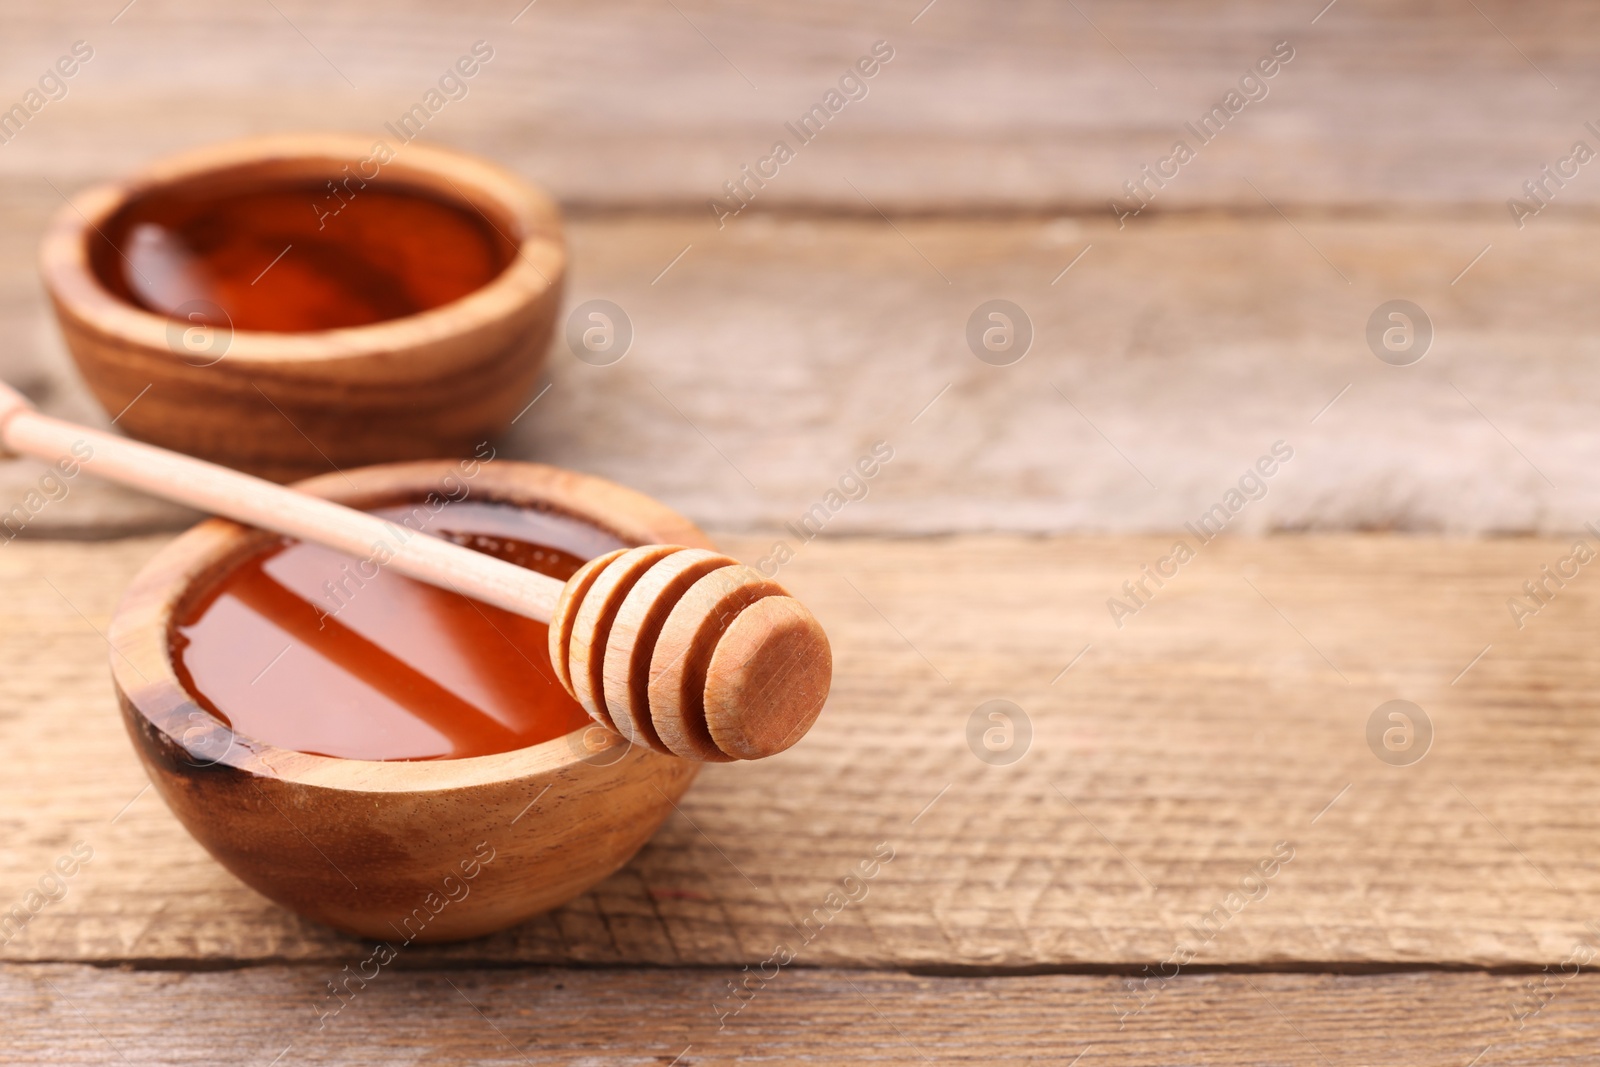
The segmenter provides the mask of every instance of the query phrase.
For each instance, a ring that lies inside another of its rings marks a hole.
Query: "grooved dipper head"
[[[725,556],[703,550],[655,545],[616,551],[590,561],[567,582],[550,623],[550,655],[560,681],[597,721],[651,749],[698,761],[757,759],[785,750],[804,736],[821,711],[831,680],[831,649],[818,621],[778,584]]]

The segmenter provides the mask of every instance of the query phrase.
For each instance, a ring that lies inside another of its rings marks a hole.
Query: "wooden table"
[[[123,585],[189,515],[82,483],[0,552],[0,908],[21,904],[63,855],[93,853],[0,951],[0,1060],[25,1063],[726,1063],[1593,1064],[1600,1039],[1600,794],[1595,783],[1600,586],[1585,567],[1520,626],[1508,607],[1600,512],[1595,276],[1600,178],[1586,169],[1519,230],[1504,202],[1587,133],[1600,40],[1581,5],[1309,3],[914,5],[452,4],[198,6],[117,1],[7,13],[0,55],[14,97],[76,39],[92,41],[96,58],[0,152],[0,372],[58,413],[100,420],[62,354],[32,270],[32,246],[64,194],[162,152],[224,136],[282,128],[382,129],[476,39],[493,41],[497,58],[425,136],[489,154],[549,185],[570,209],[571,300],[615,299],[639,326],[635,351],[613,368],[587,367],[556,346],[544,396],[502,453],[580,467],[638,486],[702,521],[734,555],[756,559],[878,439],[896,449],[883,474],[782,572],[833,636],[838,675],[827,712],[803,745],[769,762],[708,768],[675,816],[625,870],[565,908],[480,942],[409,950],[346,1001],[328,997],[371,947],[298,920],[237,883],[188,838],[149,789],[117,721],[102,635]],[[880,38],[897,48],[872,90],[721,230],[704,203]],[[1144,215],[1119,226],[1105,202],[1281,39],[1297,57]],[[1363,336],[1372,309],[1393,297],[1422,303],[1438,327],[1434,352],[1413,368],[1378,363]],[[1037,328],[1034,351],[1010,368],[974,360],[963,334],[974,306],[997,296],[1023,304]],[[1279,438],[1296,454],[1225,535],[1201,546],[1185,529]],[[1375,710],[1397,698],[1415,703],[1432,739],[1415,763],[1368,736]],[[1107,606],[1181,537],[1198,551],[1119,626]],[[1018,705],[1010,763],[983,746],[989,700]],[[0,462],[0,506],[37,483],[37,467]],[[892,854],[864,884],[841,881],[860,862]]]
[[[320,1028],[327,983],[370,954],[362,944],[299,921],[237,883],[190,840],[146,786],[116,718],[100,636],[121,586],[160,539],[4,547],[4,734],[14,770],[0,785],[6,832],[2,882],[19,894],[78,840],[94,857],[3,951],[0,987],[15,1056],[100,1062],[271,1062],[398,1060],[578,1062],[907,1062],[978,1059],[1148,1063],[1469,1063],[1593,1062],[1600,982],[1557,965],[1595,951],[1600,734],[1593,719],[1600,587],[1576,580],[1519,633],[1503,605],[1508,592],[1566,550],[1562,542],[1343,537],[1214,540],[1119,631],[1103,603],[1169,540],[983,537],[925,540],[838,539],[810,544],[784,574],[832,633],[839,657],[830,709],[804,744],[766,763],[709,767],[676,815],[631,865],[570,906],[484,941],[408,951]],[[1383,762],[1366,741],[1370,712],[1394,697],[1416,702],[1433,727],[1431,750],[1409,767]],[[973,709],[994,697],[1015,701],[1031,722],[1032,742],[1009,766],[980,760],[967,739]],[[781,944],[798,951],[735,1016],[727,985],[759,970]],[[850,869],[888,849],[893,855],[847,906],[828,903]],[[727,536],[727,547],[748,557],[761,543]],[[1145,974],[1188,949],[1193,960]]]

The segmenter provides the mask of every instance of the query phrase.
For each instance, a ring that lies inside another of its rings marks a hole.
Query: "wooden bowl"
[[[193,186],[213,191],[272,182],[330,179],[373,158],[372,138],[321,134],[260,137],[214,146],[157,162],[134,177],[84,190],[56,214],[41,244],[40,267],[69,348],[95,397],[125,432],[139,438],[282,482],[366,463],[465,455],[503,430],[525,405],[540,371],[561,297],[566,258],[558,208],[544,193],[499,167],[458,152],[406,143],[380,168],[374,184],[415,188],[479,212],[521,252],[500,275],[468,296],[425,312],[364,326],[297,333],[218,329],[198,354],[185,351],[173,319],[142,309],[110,291],[93,270],[91,244],[116,212],[152,191]]]
[[[174,618],[237,564],[276,536],[212,518],[174,539],[137,575],[111,620],[112,674],[128,731],[154,785],[182,824],[218,861],[251,887],[293,911],[348,932],[389,942],[454,940],[489,933],[569,901],[621,867],[651,836],[692,781],[700,764],[632,746],[597,725],[527,748],[483,757],[409,762],[381,762],[331,758],[278,748],[236,734],[202,707],[178,680],[170,650]],[[470,498],[552,509],[592,522],[630,544],[667,543],[711,547],[703,532],[656,501],[606,481],[541,465],[492,461],[469,479]],[[303,482],[306,491],[366,509],[419,500],[461,469],[452,461],[373,466]]]

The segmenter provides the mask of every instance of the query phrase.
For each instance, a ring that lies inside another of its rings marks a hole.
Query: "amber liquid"
[[[276,332],[297,332],[359,326],[419,313],[464,297],[496,278],[518,253],[501,226],[474,210],[407,186],[355,179],[340,182],[333,191],[324,183],[292,182],[218,192],[198,183],[153,192],[135,200],[110,219],[91,243],[91,263],[102,283],[123,299],[152,312],[203,325]]]
[[[363,577],[359,561],[319,546],[284,540],[236,567],[178,618],[171,644],[180,680],[204,707],[244,736],[279,747],[341,758],[380,760],[460,758],[504,752],[560,737],[591,722],[584,711],[556,680],[547,654],[547,625],[381,569],[372,577]],[[380,509],[376,514],[447,539],[565,581],[587,559],[623,545],[618,538],[574,518],[497,504],[463,501],[431,513],[426,505]]]

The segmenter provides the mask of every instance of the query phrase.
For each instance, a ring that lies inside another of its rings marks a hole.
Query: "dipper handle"
[[[421,537],[387,520],[199,459],[40,414],[15,390],[0,382],[0,445],[49,462],[70,463],[97,477],[229,519],[332,548],[359,559],[371,559],[402,574],[547,623],[563,588],[558,580],[433,537]]]
[[[590,561],[566,583],[434,537],[422,536],[381,518],[209,462],[39,414],[22,395],[0,381],[0,445],[10,449],[218,515],[329,548],[550,625],[550,658],[560,681],[596,721],[653,750],[703,762],[761,758],[783,750],[803,736],[820,713],[831,682],[831,649],[817,619],[778,585],[727,557],[700,550],[657,545],[614,552]]]

